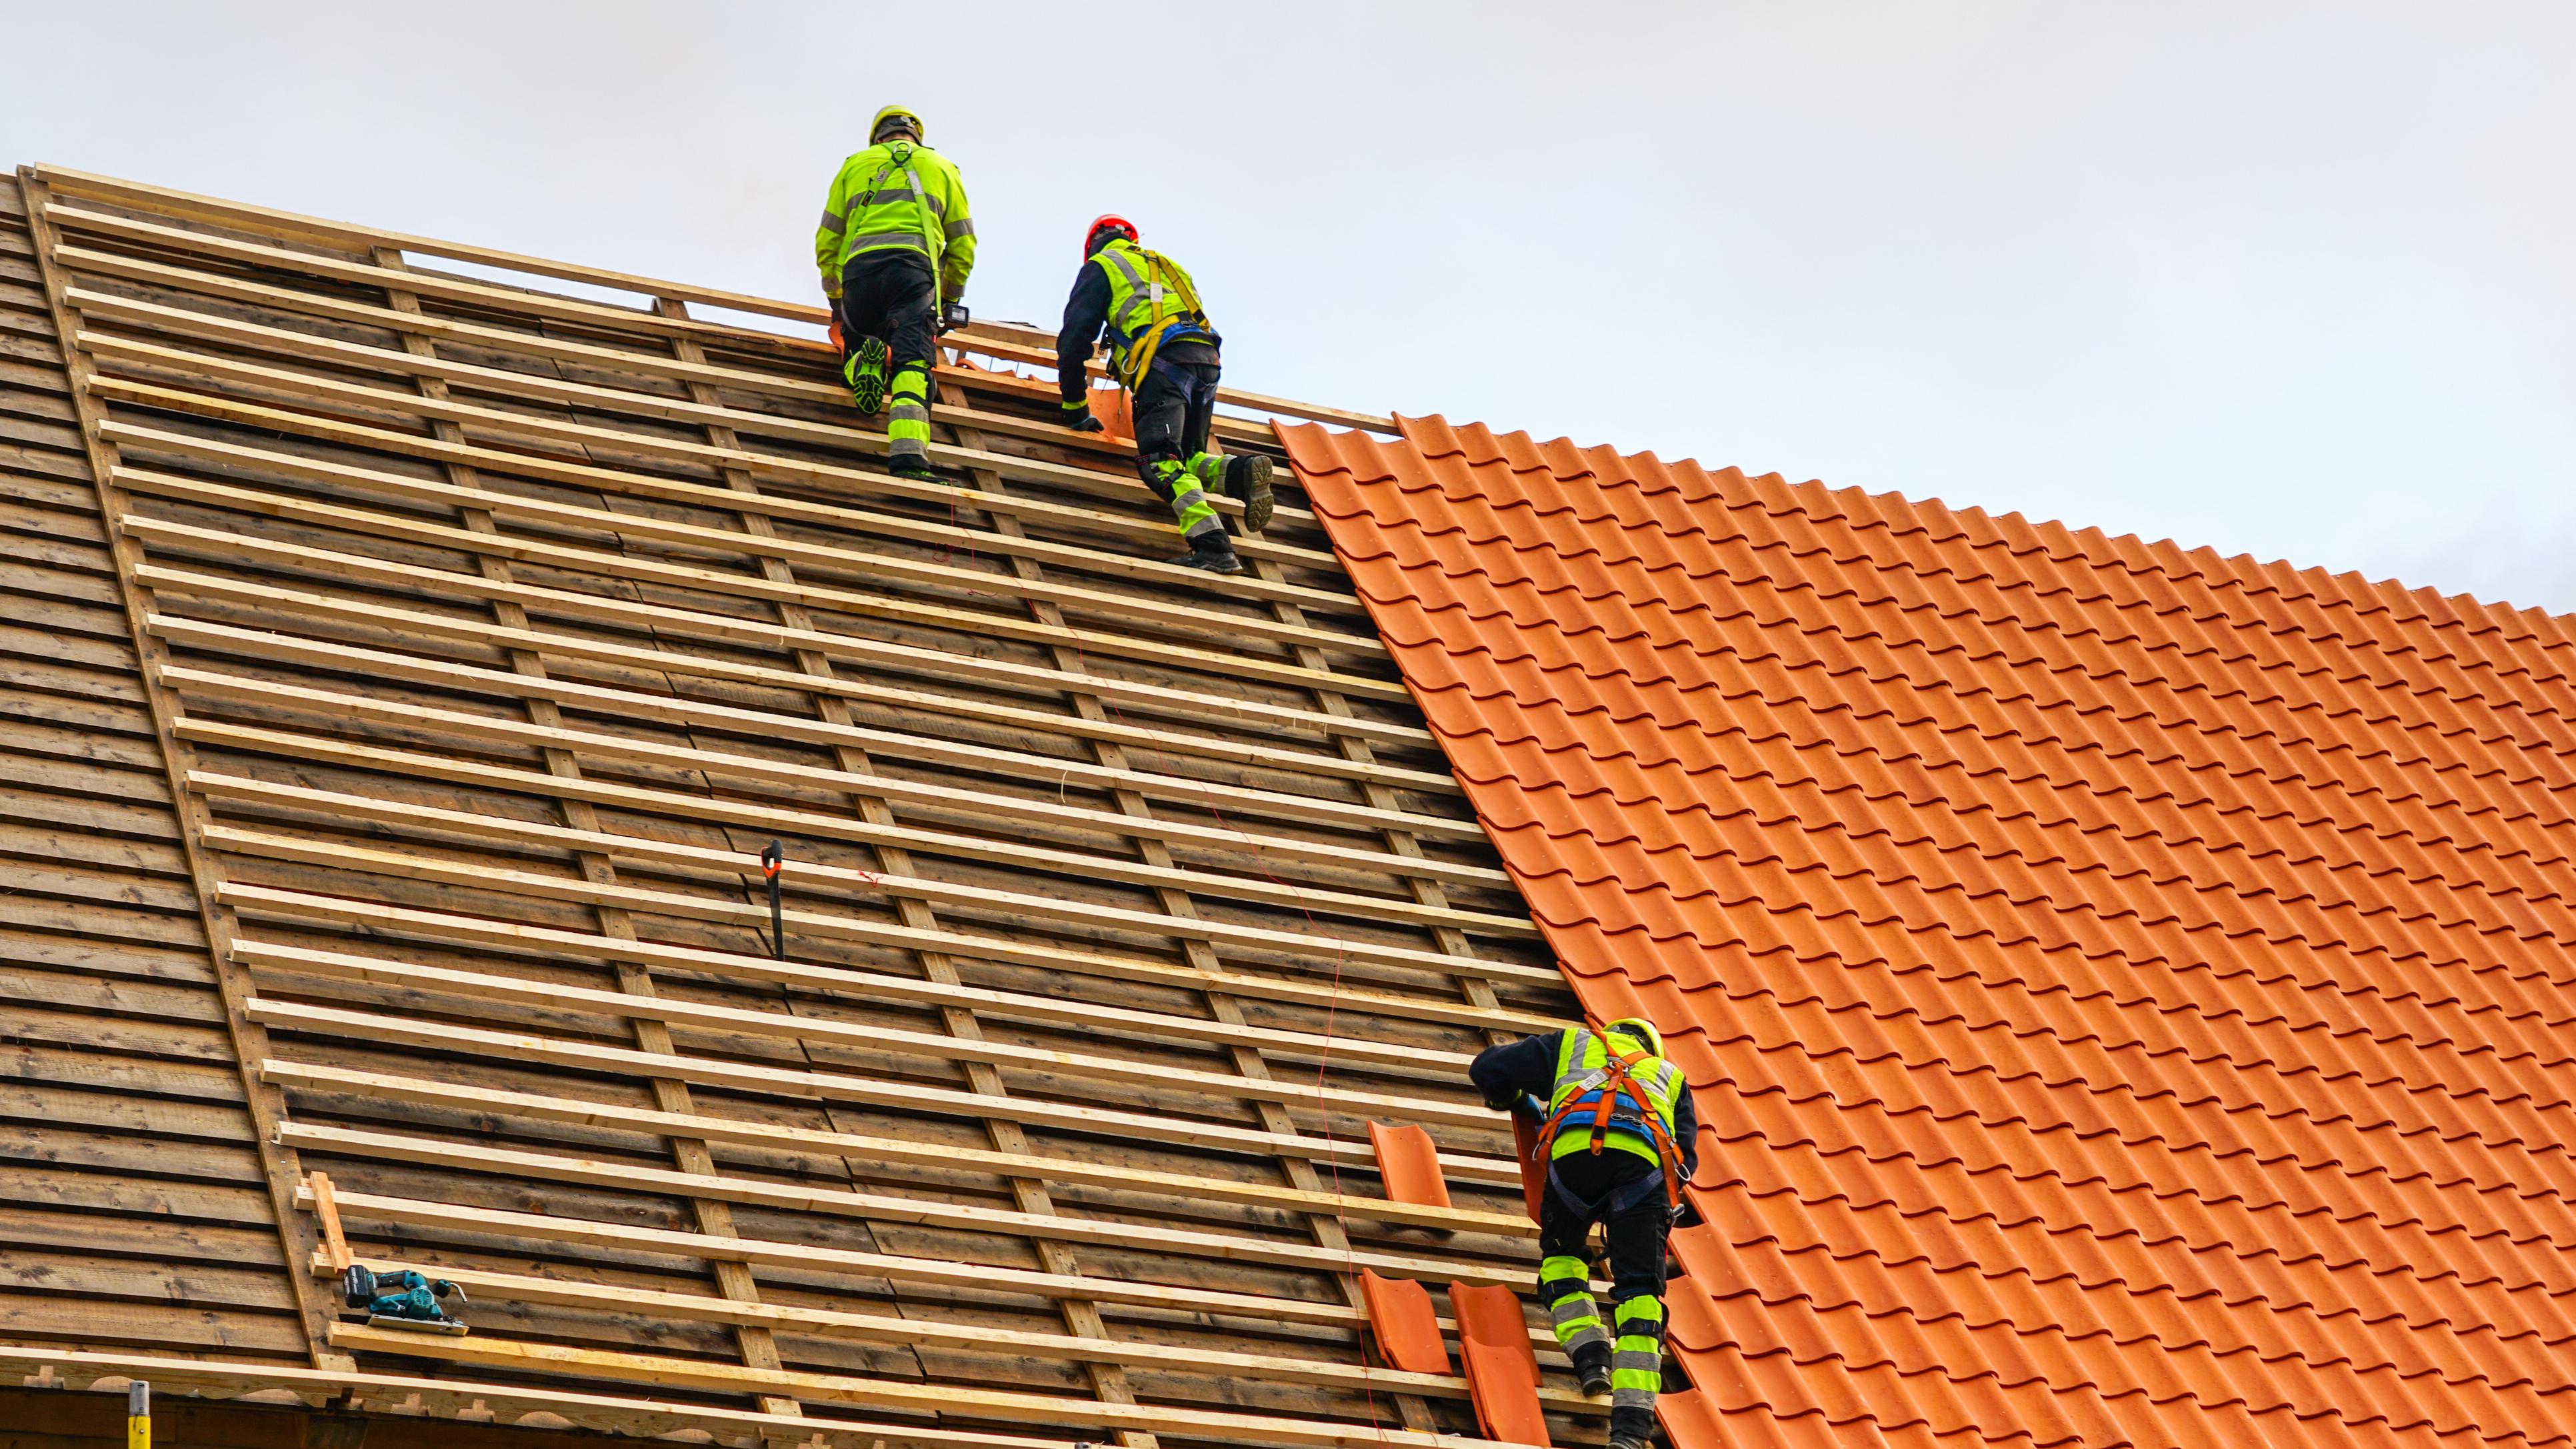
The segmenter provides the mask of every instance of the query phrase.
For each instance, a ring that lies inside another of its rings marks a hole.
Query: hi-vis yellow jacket
[[[962,178],[956,166],[937,152],[899,135],[886,143],[872,146],[846,158],[832,183],[815,238],[815,257],[825,293],[836,298],[842,290],[841,272],[851,257],[870,251],[901,247],[926,254],[939,278],[942,301],[959,300],[975,262],[975,235]]]
[[[1164,341],[1188,336],[1216,346],[1220,340],[1209,325],[1190,275],[1176,263],[1121,237],[1102,246],[1089,260],[1105,272],[1111,293],[1106,318],[1112,341],[1111,370],[1131,390],[1139,385]]]

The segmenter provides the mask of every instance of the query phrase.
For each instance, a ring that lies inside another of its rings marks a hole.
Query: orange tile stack
[[[1451,426],[1408,419],[1403,440],[1287,429],[1300,478],[1590,1012],[1654,1017],[1696,1085],[1703,1125],[1698,1226],[1679,1233],[1672,1337],[1696,1389],[1664,1405],[1681,1449],[1781,1445],[2567,1445],[2576,1431],[2576,965],[2576,819],[2576,621],[2062,527]]]

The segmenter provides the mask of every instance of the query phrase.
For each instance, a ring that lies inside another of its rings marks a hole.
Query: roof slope
[[[2568,1442],[2576,1414],[2576,1168],[2571,1168],[2570,795],[2576,736],[2570,621],[2178,547],[1449,425],[1410,419],[1402,441],[1283,427],[1298,472],[1423,709],[1591,1013],[1650,1013],[1697,1085],[1707,1138],[1673,1301],[1674,1339],[1698,1391],[1666,1402],[1683,1449],[1771,1442],[2144,1445]]]

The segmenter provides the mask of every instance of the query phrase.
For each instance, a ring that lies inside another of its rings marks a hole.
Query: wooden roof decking
[[[1055,428],[1051,387],[1010,370],[1032,338],[988,328],[954,336],[935,418],[942,486],[890,478],[815,343],[688,311],[755,300],[653,283],[631,308],[434,271],[427,254],[633,288],[629,279],[34,169],[0,252],[10,324],[8,586],[19,614],[0,748],[83,771],[7,817],[10,881],[42,879],[47,809],[116,843],[59,864],[61,915],[0,934],[82,1066],[114,1060],[114,1029],[154,1022],[127,1065],[133,1136],[78,1176],[118,1191],[204,1157],[231,1213],[102,1197],[84,1223],[133,1234],[135,1213],[168,1212],[203,1253],[152,1271],[234,1274],[225,1325],[193,1338],[147,1317],[111,1336],[6,1320],[0,1338],[302,1363],[373,1383],[435,1379],[581,1424],[700,1427],[728,1441],[849,1426],[859,1441],[1402,1443],[1473,1429],[1462,1380],[1368,1367],[1350,1274],[1518,1281],[1533,1256],[1508,1143],[1459,1070],[1486,1040],[1559,1021],[1571,998],[1323,538],[1293,489],[1236,580],[1161,565],[1174,539],[1120,444]],[[327,1172],[360,1260],[444,1271],[474,1294],[471,1338],[419,1338],[339,1324],[316,1261],[311,1171]],[[1456,1209],[1384,1204],[1363,1122],[1420,1123],[1441,1142]],[[782,840],[789,958],[770,957],[758,851]],[[0,1302],[151,1297],[150,1279]],[[45,1030],[12,1017],[24,1078],[42,1078]],[[1569,1428],[1599,1411],[1552,1377],[1549,1408]],[[316,1388],[218,1363],[205,1381]],[[82,1121],[31,1086],[28,1119]],[[1234,422],[1228,447],[1272,446],[1266,424]],[[151,1270],[153,1244],[126,1241],[115,1265]]]
[[[253,1364],[302,1365],[310,1362],[246,1092],[122,599],[16,180],[0,176],[0,615],[0,1061],[6,1062],[0,1105],[0,1251],[8,1262],[0,1331],[8,1340],[227,1355]]]

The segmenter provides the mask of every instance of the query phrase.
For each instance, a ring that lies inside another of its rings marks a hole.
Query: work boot
[[[1228,455],[1225,464],[1223,486],[1227,494],[1245,504],[1242,526],[1245,531],[1255,533],[1262,531],[1272,517],[1274,505],[1272,486],[1274,467],[1271,459],[1261,454]]]
[[[1242,565],[1230,542],[1222,530],[1213,530],[1192,540],[1192,552],[1167,560],[1173,564],[1224,575],[1236,574],[1242,572]]]
[[[864,415],[873,415],[883,409],[887,398],[889,349],[886,341],[872,336],[860,338],[858,345],[844,365],[844,375],[857,410]]]
[[[1655,1415],[1652,1408],[1617,1406],[1611,1412],[1606,1449],[1650,1449]]]
[[[921,458],[909,455],[901,455],[889,459],[889,472],[896,477],[919,482],[938,483],[947,481]]]
[[[1608,1395],[1612,1386],[1611,1376],[1612,1344],[1596,1340],[1578,1345],[1569,1354],[1578,1377],[1581,1392],[1587,1396]]]

